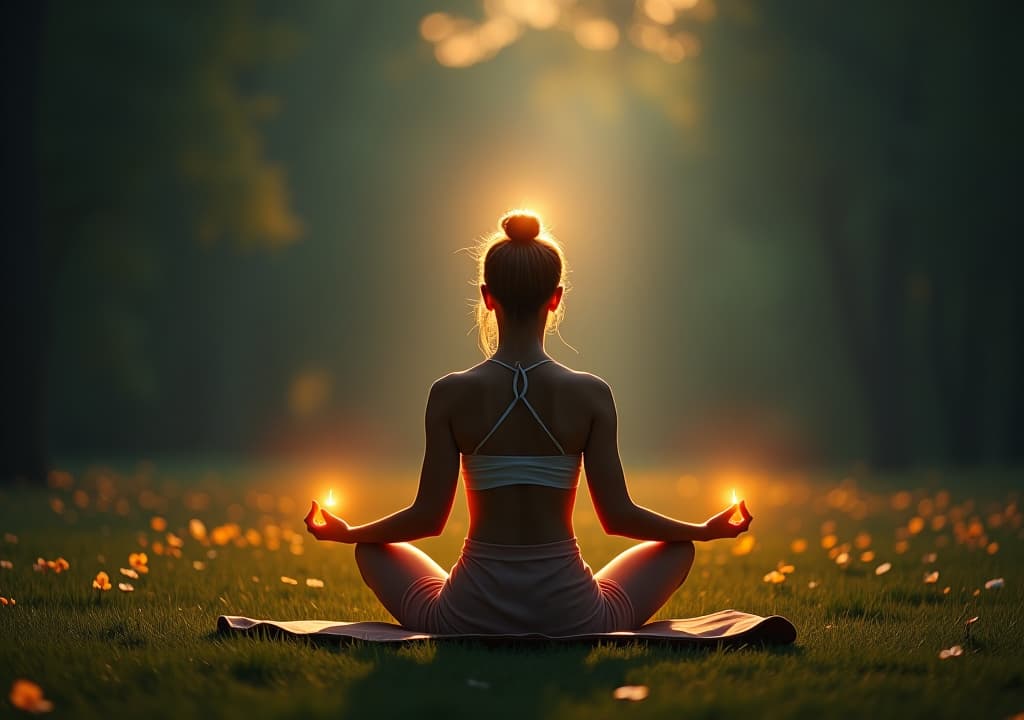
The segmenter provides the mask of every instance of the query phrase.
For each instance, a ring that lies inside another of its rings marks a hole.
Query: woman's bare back
[[[500,544],[529,544],[551,542],[573,537],[572,515],[576,491],[524,484],[467,492],[470,514],[469,538]],[[583,453],[588,441],[595,408],[595,389],[603,381],[590,374],[577,372],[553,362],[534,367],[528,374],[527,399],[567,454]],[[513,399],[513,372],[494,362],[484,362],[464,372],[450,374],[439,381],[454,440],[461,454],[472,454]],[[522,402],[516,404],[502,424],[477,452],[483,455],[559,455],[560,451]]]

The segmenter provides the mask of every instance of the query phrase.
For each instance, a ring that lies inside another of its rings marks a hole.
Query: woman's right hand
[[[706,540],[733,538],[748,530],[753,518],[747,509],[744,501],[740,501],[738,504],[734,504],[708,519],[704,524],[707,535]],[[739,523],[733,523],[729,521],[738,510],[743,518]]]
[[[345,521],[327,511],[321,509],[318,503],[314,500],[308,513],[304,519],[308,532],[318,540],[326,540],[344,543],[351,542],[348,538],[350,527]],[[323,522],[316,522],[316,515],[318,511],[322,514]]]

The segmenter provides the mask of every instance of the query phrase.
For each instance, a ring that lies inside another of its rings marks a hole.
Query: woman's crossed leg
[[[613,630],[635,629],[648,620],[685,580],[693,564],[695,553],[692,542],[652,542],[641,543],[622,552],[594,575],[596,579],[612,580],[622,587],[635,611],[633,628],[617,628]],[[413,608],[402,607],[411,586],[425,578],[436,578],[438,592],[449,574],[425,553],[409,543],[377,544],[356,544],[355,556],[362,577],[384,606],[402,624],[419,615]]]

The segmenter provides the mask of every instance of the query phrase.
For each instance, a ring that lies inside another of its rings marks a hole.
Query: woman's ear
[[[493,311],[495,303],[494,298],[486,284],[481,284],[480,287],[481,296],[485,306],[489,311]]]
[[[562,298],[564,290],[563,286],[558,286],[555,290],[550,299],[548,305],[548,311],[554,312],[558,307]]]

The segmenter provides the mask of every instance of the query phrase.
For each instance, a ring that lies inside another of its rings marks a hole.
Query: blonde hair
[[[548,301],[559,285],[568,290],[567,276],[568,268],[563,249],[556,239],[545,229],[538,215],[528,210],[512,210],[503,215],[499,222],[500,230],[483,238],[476,251],[478,270],[477,285],[486,284],[490,292],[501,305],[507,317],[514,320],[529,317],[534,314]],[[475,313],[478,330],[478,345],[485,356],[490,357],[496,351],[498,343],[498,330],[495,314],[488,310],[482,298],[477,301]],[[545,330],[556,333],[565,311],[565,305],[562,301],[555,310],[548,313]]]

